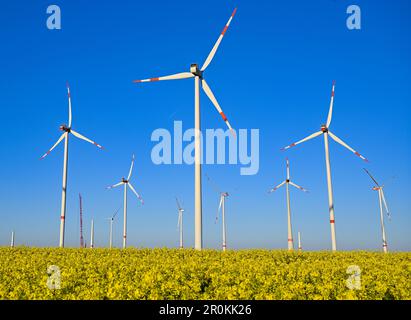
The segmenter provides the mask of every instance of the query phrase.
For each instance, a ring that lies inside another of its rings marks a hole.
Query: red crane
[[[80,193],[79,194],[80,210],[80,248],[84,248],[85,247],[83,235],[83,230],[82,213],[83,215],[82,206],[82,197]]]

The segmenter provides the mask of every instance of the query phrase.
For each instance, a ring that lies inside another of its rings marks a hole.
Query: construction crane
[[[82,206],[82,197],[80,193],[79,194],[79,200],[80,206],[79,204],[80,212],[80,248],[84,248],[85,246],[83,235],[83,226],[82,217],[83,213]]]

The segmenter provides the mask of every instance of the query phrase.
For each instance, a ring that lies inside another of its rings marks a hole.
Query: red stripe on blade
[[[65,220],[65,216],[61,216],[61,220]]]
[[[227,122],[227,118],[223,112],[220,113],[220,114],[225,122],[226,120]]]
[[[335,223],[335,220],[330,220],[330,223],[333,224]]]
[[[150,81],[159,81],[159,80],[158,76],[157,78],[151,78]]]
[[[236,15],[237,8],[235,8],[231,16],[232,17],[234,17],[235,13]]]
[[[226,25],[223,30],[221,34],[221,35],[225,36],[224,35],[228,28],[228,26]]]

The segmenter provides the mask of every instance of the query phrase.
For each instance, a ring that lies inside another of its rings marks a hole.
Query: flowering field
[[[366,252],[317,252],[289,253],[285,251],[259,250],[245,250],[221,252],[213,250],[206,250],[199,252],[189,249],[182,250],[174,249],[76,249],[0,248],[0,299],[407,299],[411,299],[411,253],[391,253],[387,254]]]

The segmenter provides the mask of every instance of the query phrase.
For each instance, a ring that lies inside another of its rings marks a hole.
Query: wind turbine
[[[229,196],[228,192],[222,192],[215,182],[211,180],[211,179],[206,173],[206,176],[214,191],[218,193],[220,196],[220,200],[217,214],[215,222],[216,224],[218,220],[218,216],[221,210],[222,216],[222,236],[223,240],[222,247],[223,251],[226,251],[227,246],[226,237],[226,233],[225,212],[225,199]]]
[[[11,240],[10,247],[13,248],[14,248],[15,244],[15,236],[14,229],[11,234]]]
[[[177,227],[179,228],[180,244],[180,249],[184,248],[183,247],[183,214],[185,210],[182,208],[179,202],[177,197],[176,196],[176,200],[178,211],[178,222]]]
[[[112,246],[112,239],[113,229],[113,225],[114,219],[118,213],[121,207],[119,208],[118,208],[114,214],[109,218],[106,219],[110,221],[109,242],[109,247],[111,250]]]
[[[222,213],[222,242],[223,240],[222,247],[223,251],[226,251],[227,247],[226,236],[226,232],[225,213],[225,199],[230,195],[226,192],[221,192],[220,195],[220,201],[218,211],[219,214],[220,210]],[[218,219],[218,215],[217,213],[216,221],[216,223]]]
[[[378,183],[370,173],[369,171],[364,168],[365,172],[369,175],[376,185],[371,189],[378,192],[379,202],[380,212],[380,216],[382,235],[383,250],[385,254],[386,253],[388,252],[388,247],[386,239],[385,228],[384,224],[383,205],[384,203],[385,210],[387,215],[389,219],[391,218],[385,198],[383,189],[384,185],[380,186]]]
[[[305,138],[286,147],[281,150],[286,150],[299,144],[314,138],[318,136],[323,135],[324,139],[325,150],[326,166],[327,179],[328,193],[329,206],[330,222],[331,230],[332,248],[333,252],[337,250],[336,241],[335,226],[335,222],[334,207],[332,186],[331,173],[330,161],[329,152],[328,137],[329,135],[332,139],[346,148],[365,161],[368,162],[368,160],[356,151],[349,146],[339,138],[328,130],[331,123],[332,117],[335,87],[335,81],[333,81],[332,88],[330,106],[326,124],[322,124],[320,131],[314,133]]]
[[[123,236],[123,248],[126,248],[127,226],[127,188],[130,188],[133,193],[135,194],[142,204],[144,204],[144,202],[140,195],[138,194],[130,182],[130,180],[132,173],[134,162],[134,156],[133,154],[129,173],[126,180],[123,176],[122,181],[114,185],[108,187],[106,188],[111,189],[121,185],[124,185],[124,200],[123,209],[124,215]]]
[[[62,187],[61,213],[60,218],[60,238],[59,245],[61,248],[64,247],[64,241],[66,210],[67,179],[68,161],[68,151],[69,133],[73,134],[77,138],[81,139],[93,144],[102,150],[102,146],[80,134],[72,129],[72,114],[71,101],[70,88],[67,82],[68,102],[68,107],[69,111],[68,118],[68,125],[63,124],[59,128],[63,133],[57,141],[40,159],[44,159],[63,139],[65,140],[64,147],[64,155]]]
[[[286,191],[287,207],[288,229],[288,249],[289,251],[293,250],[293,239],[292,230],[291,215],[290,202],[289,185],[293,185],[292,186],[301,190],[305,192],[309,191],[300,186],[290,181],[290,172],[289,161],[287,157],[286,162],[286,180],[284,181],[280,184],[269,191],[269,192],[273,192],[278,189],[284,185],[286,185]]]
[[[301,252],[302,250],[301,239],[301,235],[299,231],[298,234],[298,251]]]
[[[160,81],[167,80],[173,80],[191,78],[195,78],[194,94],[195,92],[195,165],[195,250],[201,250],[203,245],[202,230],[202,194],[201,171],[201,152],[200,137],[201,133],[200,116],[200,81],[202,88],[217,110],[235,137],[235,134],[226,116],[223,112],[213,93],[204,78],[203,73],[211,62],[229,26],[238,8],[235,8],[216,42],[206,59],[200,70],[198,64],[191,64],[190,68],[190,72],[184,72],[166,76],[133,81],[134,83]]]
[[[94,248],[94,219],[92,219],[91,222],[91,229],[90,248]]]

